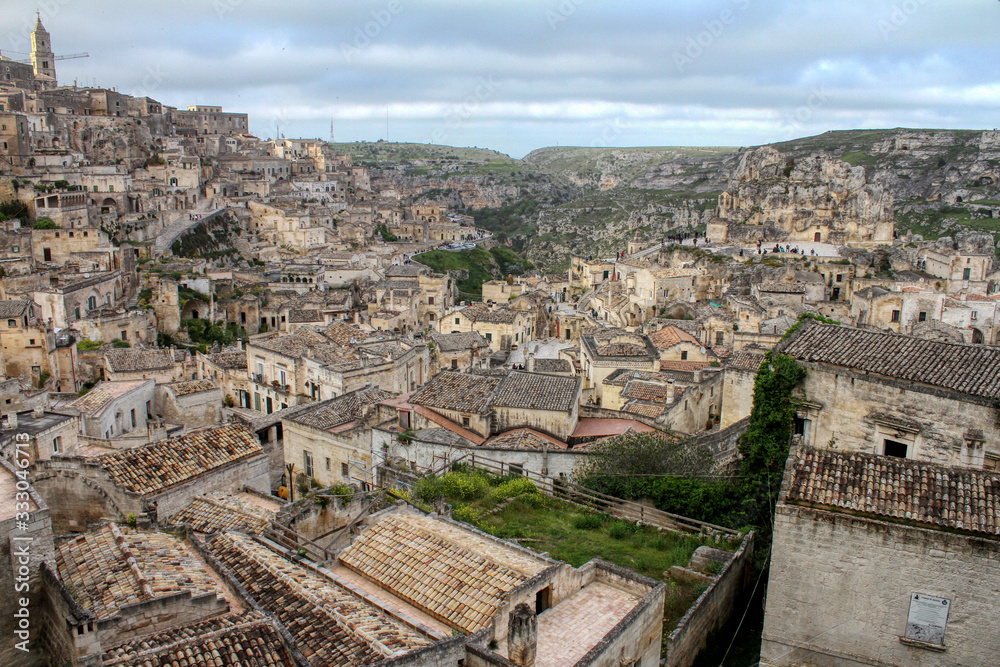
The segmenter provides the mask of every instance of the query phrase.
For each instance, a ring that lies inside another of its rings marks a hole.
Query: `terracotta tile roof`
[[[413,408],[415,413],[438,425],[444,430],[471,442],[475,444],[482,444],[485,439],[481,436],[469,430],[464,428],[427,408],[416,404]]]
[[[483,443],[486,447],[515,450],[534,451],[540,451],[545,448],[552,449],[568,449],[568,444],[553,437],[529,428],[517,428],[495,436]]]
[[[665,408],[663,405],[656,405],[649,403],[639,402],[635,400],[629,400],[623,407],[622,411],[655,419],[659,417],[664,412]]]
[[[220,368],[247,370],[246,355],[246,350],[225,350],[218,353],[206,355],[206,359]]]
[[[846,367],[869,373],[935,386],[967,394],[991,399],[1000,396],[1000,348],[991,346],[958,344],[929,340],[873,329],[860,329],[812,322],[775,347],[779,351],[800,360]]]
[[[668,377],[657,372],[634,370],[624,368],[620,368],[612,372],[603,382],[604,385],[616,386],[620,386],[624,387],[628,382],[634,379],[649,381],[665,381]]]
[[[113,400],[129,393],[145,385],[154,382],[151,380],[131,380],[127,381],[104,381],[100,382],[84,395],[70,403],[68,407],[72,407],[83,413],[94,415],[98,415],[111,404]]]
[[[396,395],[376,387],[371,387],[318,403],[314,404],[292,416],[289,421],[306,425],[321,430],[330,430],[357,420],[365,416],[367,407],[392,398]]]
[[[174,367],[174,355],[170,349],[126,349],[108,349],[104,354],[108,367],[114,372],[133,372],[170,369]]]
[[[673,371],[690,373],[697,370],[711,367],[711,361],[675,360],[660,360],[660,367],[661,371]]]
[[[113,452],[93,459],[107,472],[115,484],[130,491],[144,495],[161,491],[199,476],[209,471],[250,457],[262,455],[260,441],[243,425],[232,424],[193,432],[168,440],[130,449]]]
[[[631,380],[620,393],[622,397],[654,402],[658,402],[662,405],[666,402],[667,390],[667,385],[663,384],[644,382],[636,380]]]
[[[744,350],[735,352],[726,362],[726,366],[742,370],[751,371],[755,373],[759,370],[760,365],[763,363],[765,355],[761,353]]]
[[[450,626],[468,633],[476,632],[489,624],[505,593],[527,580],[528,576],[433,533],[412,516],[388,515],[368,528],[341,554],[341,563]]]
[[[536,359],[534,361],[534,367],[533,372],[542,373],[572,373],[573,368],[571,362],[567,359],[563,359],[559,358],[555,359],[548,358]]]
[[[56,563],[60,576],[70,589],[77,603],[101,620],[117,616],[121,607],[139,602],[167,596],[183,591],[189,591],[194,595],[215,592],[219,598],[224,598],[223,592],[206,565],[183,541],[171,535],[157,532],[130,532],[109,524],[96,531],[83,534],[55,545]]]
[[[318,310],[306,309],[290,309],[287,316],[289,323],[304,323],[323,322],[324,320],[322,315]]]
[[[177,396],[184,396],[219,389],[211,380],[205,379],[201,380],[191,380],[172,383],[168,384]]]
[[[481,413],[487,409],[490,398],[501,381],[499,378],[443,371],[433,378],[410,398],[410,402],[414,404],[466,412]]]
[[[260,534],[274,519],[277,512],[268,510],[258,504],[244,502],[239,495],[227,493],[196,497],[183,509],[169,518],[171,524],[188,524],[194,531],[210,534],[232,529],[241,530],[253,534]]]
[[[516,311],[505,308],[491,309],[488,304],[478,302],[470,305],[458,312],[467,319],[474,322],[505,323],[513,323],[516,319],[518,315],[525,311]]]
[[[575,377],[564,377],[514,371],[510,373],[503,379],[490,403],[491,406],[570,412],[578,401],[582,379]]]
[[[667,349],[681,343],[690,343],[696,345],[700,345],[700,341],[689,333],[675,326],[665,326],[650,334],[649,338],[657,349]]]
[[[489,347],[489,343],[479,332],[473,331],[471,332],[464,332],[445,334],[434,332],[430,334],[430,338],[441,352],[454,352],[470,350],[477,344],[479,349],[484,351]]]
[[[166,667],[174,665],[203,665],[215,667],[295,667],[296,663],[272,621],[259,612],[253,611],[243,614],[230,614],[197,623],[134,638],[105,650],[102,656],[103,667]]]
[[[913,460],[867,454],[812,449],[799,447],[790,457],[783,496],[786,503],[826,507],[882,517],[995,536],[1000,535],[1000,473],[977,469],[943,466]]]
[[[206,548],[222,562],[250,595],[269,613],[275,615],[295,639],[299,650],[314,665],[357,666],[379,662],[384,659],[431,643],[428,638],[390,617],[328,577],[286,559],[252,538],[238,533],[227,532],[216,536],[206,543]]]
[[[32,303],[30,300],[0,300],[0,318],[7,319],[21,317]]]

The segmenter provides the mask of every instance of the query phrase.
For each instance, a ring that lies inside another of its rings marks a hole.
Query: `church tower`
[[[43,26],[39,13],[36,25],[31,35],[32,48],[31,53],[31,58],[35,76],[50,78],[54,86],[56,82],[55,57],[51,49],[50,35]]]

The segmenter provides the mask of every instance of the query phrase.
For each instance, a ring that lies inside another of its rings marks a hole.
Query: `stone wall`
[[[264,494],[270,494],[270,475],[268,457],[264,455],[259,455],[204,473],[197,477],[157,495],[149,496],[145,501],[156,504],[155,519],[162,522],[182,509],[196,497],[218,491],[239,491],[245,487]]]
[[[966,452],[964,434],[973,426],[984,432],[986,455],[1000,456],[1000,429],[995,401],[932,387],[860,373],[844,368],[802,363],[808,372],[803,384],[806,401],[822,407],[800,410],[809,421],[803,440],[805,446],[884,454],[884,439],[909,442],[906,457],[943,464],[983,466],[984,451]],[[910,433],[888,426],[871,413],[881,413],[906,426]]]
[[[663,663],[667,667],[688,667],[693,664],[700,651],[705,647],[709,634],[724,624],[732,613],[737,598],[743,592],[749,567],[749,561],[753,552],[755,533],[749,532],[729,563],[725,565],[713,582],[696,601],[667,638]]]
[[[107,518],[122,519],[131,513],[138,517],[142,512],[142,498],[137,494],[128,493],[112,484],[98,464],[88,464],[79,459],[55,457],[47,461],[36,462],[33,485],[49,505],[53,531],[56,535],[87,530],[87,525]]]
[[[222,394],[220,389],[216,388],[188,395],[178,396],[166,386],[158,385],[156,389],[155,411],[171,424],[180,424],[189,429],[194,429],[202,427],[220,424],[222,420]]]
[[[779,504],[777,508],[762,648],[762,665],[823,667],[865,665],[995,665],[1000,651],[1000,616],[996,612],[1000,599],[995,583],[1000,579],[1000,542],[957,533],[924,529],[808,508]],[[946,598],[951,601],[943,651],[903,644],[911,592]]]
[[[745,369],[730,367],[726,367],[723,374],[722,401],[720,428],[724,429],[749,415],[752,407],[756,372]]]

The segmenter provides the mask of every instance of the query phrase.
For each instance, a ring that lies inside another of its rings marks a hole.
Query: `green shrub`
[[[42,230],[61,229],[61,227],[55,224],[51,219],[45,218],[39,218],[34,224],[32,228]]]
[[[452,516],[454,520],[476,525],[480,514],[472,507],[466,504],[459,504],[453,507]]]
[[[466,475],[459,473],[448,473],[441,478],[441,493],[448,498],[463,501],[472,501],[482,497],[486,493],[488,485],[485,479],[477,475]]]
[[[600,528],[603,524],[603,520],[601,516],[594,514],[578,515],[574,520],[573,523],[574,528],[581,530],[595,530]]]
[[[496,503],[506,499],[524,494],[539,494],[539,492],[531,480],[523,477],[516,477],[503,482],[491,491],[491,497]]]
[[[115,340],[112,344],[113,348],[120,349],[126,348],[130,348],[131,344],[127,341],[121,340]]]
[[[103,345],[104,341],[102,340],[95,340],[85,339],[77,342],[77,347],[78,351],[90,351],[98,349]]]
[[[345,484],[333,484],[328,490],[330,494],[339,497],[342,504],[348,504],[353,500],[354,494],[354,490],[349,486]]]
[[[608,532],[611,537],[615,539],[625,539],[637,531],[637,527],[625,521],[618,520],[611,525]]]

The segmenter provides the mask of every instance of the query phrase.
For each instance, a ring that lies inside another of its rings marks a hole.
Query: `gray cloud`
[[[169,105],[212,103],[250,112],[252,130],[268,137],[278,121],[286,135],[327,136],[330,117],[336,118],[338,139],[377,139],[385,136],[385,111],[390,110],[392,140],[424,141],[437,136],[450,143],[488,146],[517,155],[547,144],[589,145],[606,135],[607,122],[616,122],[615,140],[623,145],[747,145],[839,128],[893,126],[992,127],[1000,99],[1000,80],[995,72],[1000,6],[968,0],[842,0],[835,3],[806,0],[692,0],[616,2],[609,0],[544,0],[301,2],[277,3],[260,0],[184,0],[177,2],[86,0],[45,0],[39,5],[57,53],[91,52],[90,59],[60,61],[61,82],[94,82],[128,92],[143,91]],[[0,51],[25,51],[37,1],[5,0],[0,22]],[[483,80],[492,82],[486,95],[476,93]]]

